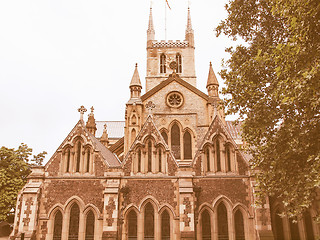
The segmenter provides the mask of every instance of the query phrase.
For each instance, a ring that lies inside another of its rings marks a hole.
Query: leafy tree
[[[27,146],[28,145],[22,143],[17,149],[11,149],[4,147],[4,146],[0,148],[0,221],[8,221],[8,218],[12,216],[14,213],[18,192],[20,191],[25,184],[27,180],[27,176],[31,173],[31,166],[38,166],[42,165],[46,152],[39,153],[38,155],[34,155],[32,159],[29,159],[32,154],[32,149]]]
[[[278,196],[284,204],[288,215],[294,217],[306,210],[311,204],[320,185],[320,59],[320,0],[230,0],[226,7],[228,14],[227,18],[216,27],[217,35],[224,34],[234,40],[241,39],[241,44],[234,48],[227,49],[231,56],[224,64],[224,68],[220,73],[226,84],[223,93],[232,95],[232,99],[225,100],[229,113],[238,113],[243,121],[243,137],[253,158],[251,162],[253,169],[259,169],[257,176],[257,182],[261,195]]]

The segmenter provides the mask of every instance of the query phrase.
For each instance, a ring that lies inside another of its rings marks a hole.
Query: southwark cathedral
[[[153,24],[152,9],[150,9],[146,46],[147,54],[147,63],[145,83],[140,79],[137,64],[129,86],[130,96],[124,108],[125,112],[124,121],[101,121],[95,119],[93,106],[86,115],[87,109],[83,106],[79,107],[80,119],[69,133],[45,166],[33,168],[27,183],[18,195],[13,231],[9,239],[30,240],[131,240],[135,239],[160,240],[198,239],[209,240],[302,239],[315,239],[320,236],[319,226],[313,219],[317,211],[312,208],[295,222],[280,214],[284,208],[276,199],[266,198],[262,206],[255,206],[255,180],[249,166],[250,157],[241,150],[244,143],[241,138],[241,124],[226,121],[218,90],[219,85],[211,64],[208,63],[207,93],[200,91],[197,87],[194,53],[195,48],[194,35],[189,8],[185,33],[185,40],[170,41],[156,41]],[[142,83],[145,87],[145,94],[141,95]]]

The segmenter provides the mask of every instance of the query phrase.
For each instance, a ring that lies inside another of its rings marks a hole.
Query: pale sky
[[[145,86],[146,44],[146,32],[148,23],[150,0],[124,0],[120,1],[100,0],[1,0],[0,4],[0,107],[1,111],[0,126],[0,146],[16,148],[23,142],[33,149],[34,154],[47,150],[46,162],[50,158],[80,118],[77,108],[83,105],[88,109],[85,121],[92,105],[95,109],[95,119],[101,121],[124,120],[125,104],[129,98],[129,85],[137,62],[144,93]],[[227,15],[224,6],[227,0],[192,0],[190,4],[193,29],[195,33],[195,58],[198,89],[206,93],[206,84],[210,60],[220,84],[222,80],[218,73],[221,69],[222,58],[228,59],[229,55],[225,53],[225,48],[233,44],[230,40],[223,36],[216,38],[214,29]],[[167,39],[184,40],[187,17],[188,0],[169,0],[171,10],[167,10]],[[165,0],[153,0],[153,13],[156,39],[162,41],[165,37],[164,29],[165,23]]]

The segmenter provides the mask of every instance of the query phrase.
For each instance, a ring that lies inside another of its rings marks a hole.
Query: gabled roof
[[[171,159],[174,159],[175,159],[172,153],[169,148],[162,136],[160,132],[154,123],[152,115],[148,115],[148,116],[145,122],[137,136],[135,140],[131,146],[127,154],[124,159],[123,164],[124,165],[126,161],[137,144],[138,143],[144,139],[144,137],[151,134],[156,137],[156,139],[157,143],[161,143],[169,153],[171,155]],[[174,160],[174,161],[177,167],[178,165],[178,163]]]
[[[57,153],[60,150],[74,137],[81,134],[85,136],[87,140],[88,141],[92,144],[95,151],[98,151],[101,157],[107,165],[109,167],[119,167],[121,162],[119,160],[110,150],[106,147],[92,134],[86,129],[85,124],[82,119],[77,122],[77,123],[55,152],[45,166],[45,167],[49,166]]]
[[[175,81],[177,82],[188,89],[204,99],[207,100],[209,99],[209,96],[198,89],[184,80],[180,78],[179,74],[173,73],[169,75],[168,79],[167,79],[163,81],[159,84],[143,95],[141,96],[141,100],[144,101],[157,92],[162,89],[166,86],[170,84],[171,82]]]

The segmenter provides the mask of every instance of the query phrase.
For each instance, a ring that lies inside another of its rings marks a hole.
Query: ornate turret
[[[210,62],[208,78],[206,87],[208,92],[208,95],[211,97],[219,97],[218,89],[219,85],[218,81],[216,77],[212,67],[212,63]]]
[[[188,41],[190,47],[194,47],[194,30],[192,29],[191,16],[190,11],[190,7],[188,7],[188,11],[187,24],[186,28],[185,37],[186,41]]]
[[[139,75],[137,67],[137,63],[136,63],[134,72],[130,85],[131,96],[129,102],[130,103],[137,102],[141,102],[140,96],[141,94],[142,85],[141,84]]]
[[[155,39],[155,32],[153,24],[152,8],[151,6],[150,8],[149,21],[148,25],[147,36],[147,44],[149,47],[149,42]]]
[[[109,143],[109,142],[107,130],[107,126],[105,123],[104,126],[103,133],[101,137],[100,142],[106,146],[107,148]]]
[[[88,122],[87,120],[86,126],[87,130],[92,134],[95,135],[95,133],[97,129],[95,120],[94,115],[94,109],[92,105],[91,110],[91,112],[88,117]]]

